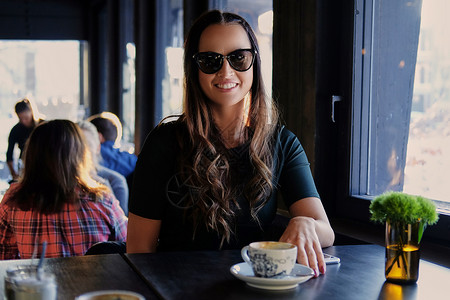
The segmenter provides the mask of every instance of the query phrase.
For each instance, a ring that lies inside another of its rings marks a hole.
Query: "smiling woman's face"
[[[233,106],[242,101],[251,88],[253,80],[253,66],[247,71],[241,72],[234,70],[225,58],[222,67],[218,72],[211,74],[206,74],[199,70],[199,80],[201,88],[208,98],[212,101],[213,105],[225,107]],[[207,52],[209,51],[219,53],[223,55],[227,55],[237,49],[248,49],[252,48],[246,32],[240,24],[229,24],[225,25],[219,24],[214,24],[206,28],[201,35],[199,43],[199,52]]]

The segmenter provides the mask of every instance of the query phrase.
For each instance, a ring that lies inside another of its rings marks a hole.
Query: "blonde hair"
[[[91,155],[94,166],[97,167],[99,163],[99,153],[98,153],[100,146],[100,141],[97,129],[96,129],[95,125],[90,122],[86,121],[82,121],[78,122],[78,124],[84,135],[85,140]]]

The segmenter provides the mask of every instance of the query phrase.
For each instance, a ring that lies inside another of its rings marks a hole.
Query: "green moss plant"
[[[438,215],[436,212],[436,208],[433,202],[423,197],[411,195],[400,192],[387,192],[376,197],[371,203],[369,209],[371,213],[371,220],[376,222],[383,223],[389,222],[400,231],[405,232],[408,224],[414,224],[418,223],[418,244],[421,241],[425,227],[436,223],[438,219]],[[395,258],[391,264],[386,270],[386,275],[390,273],[395,264],[400,265],[400,260],[402,260],[406,273],[408,267],[406,258],[403,249],[405,245],[400,233],[398,242],[398,246]]]
[[[415,196],[400,192],[387,192],[376,197],[371,203],[369,209],[372,215],[371,220],[382,223],[388,222],[395,223],[412,224],[418,222],[422,222],[426,225],[432,225],[436,223],[438,219],[438,215],[434,203],[430,200],[420,196]]]

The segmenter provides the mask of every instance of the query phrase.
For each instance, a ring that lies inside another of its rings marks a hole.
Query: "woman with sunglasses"
[[[333,245],[334,235],[316,189],[305,153],[297,138],[283,126],[279,125],[276,110],[271,100],[266,98],[261,73],[261,66],[258,46],[255,35],[247,22],[238,15],[216,11],[210,11],[200,17],[193,25],[187,37],[184,56],[185,88],[184,111],[176,121],[162,123],[149,134],[138,159],[129,208],[129,219],[127,251],[131,253],[178,250],[238,249],[251,242],[266,239],[277,210],[277,191],[281,192],[292,217],[280,240],[298,245],[298,262],[309,265],[314,269],[317,275],[326,271],[321,247]]]

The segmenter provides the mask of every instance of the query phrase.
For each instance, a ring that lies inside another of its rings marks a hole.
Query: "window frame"
[[[379,11],[382,1],[385,6],[387,3],[380,0],[355,0],[352,12],[353,16],[353,39],[352,44],[353,54],[351,87],[340,87],[350,93],[350,100],[342,103],[344,107],[338,111],[340,114],[339,119],[350,118],[340,127],[339,142],[348,146],[338,148],[338,160],[343,161],[340,165],[347,169],[342,171],[344,175],[336,179],[337,188],[336,213],[337,218],[343,217],[347,219],[359,221],[370,224],[370,214],[369,209],[370,201],[375,197],[368,191],[367,176],[373,175],[369,158],[373,151],[370,146],[376,144],[374,133],[369,130],[375,121],[370,112],[377,108],[376,105],[380,105],[375,97],[376,88],[382,89],[383,85],[375,86],[373,78],[379,79],[379,70],[374,70],[374,58],[372,52],[376,30],[373,26],[381,25],[373,22],[380,22]],[[424,238],[428,240],[450,246],[450,211],[447,204],[436,201],[440,218],[437,224],[428,228]],[[403,173],[406,159],[406,151],[405,152],[401,169]],[[368,49],[363,56],[360,49]],[[406,121],[409,127],[409,115]],[[415,3],[421,5],[420,0]],[[389,4],[396,6],[393,2]],[[402,181],[400,187],[404,186]],[[414,75],[411,81],[414,82]],[[412,103],[412,93],[410,97]],[[384,6],[383,10],[388,9]]]

